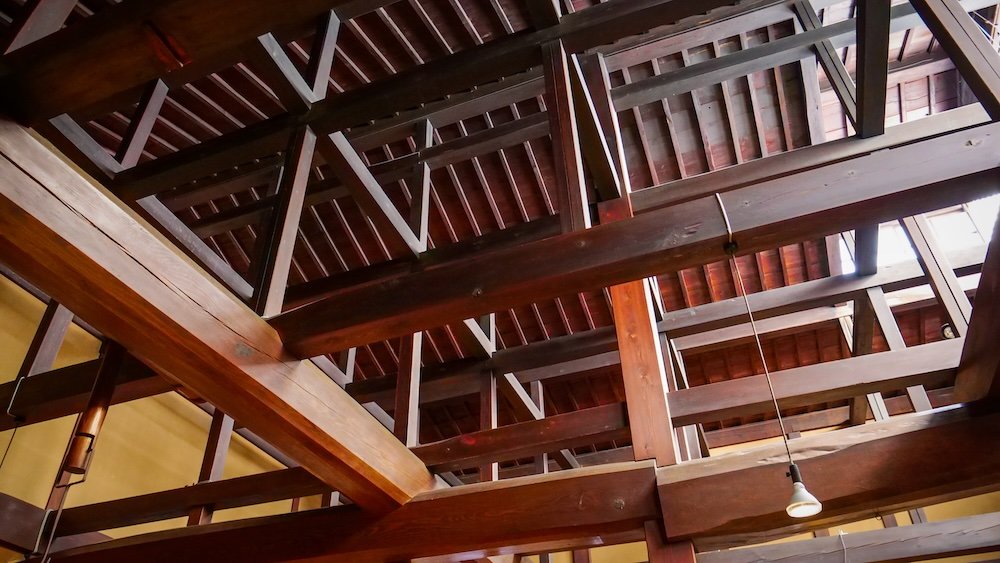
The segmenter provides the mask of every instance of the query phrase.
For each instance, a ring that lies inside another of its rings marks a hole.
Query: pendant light
[[[761,341],[736,257],[738,246],[733,239],[733,231],[720,194],[716,193],[716,197],[725,222],[728,235],[728,242],[724,244],[724,249],[730,258],[738,286],[745,303],[752,331],[764,372],[765,379],[774,408],[789,464],[789,469],[786,475],[792,479],[792,494],[786,508],[786,513],[792,518],[806,518],[818,514],[822,509],[822,505],[818,499],[807,490],[801,476],[799,469],[792,459],[787,435],[780,410],[770,377]]]

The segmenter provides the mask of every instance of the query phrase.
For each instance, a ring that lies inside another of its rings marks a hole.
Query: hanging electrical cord
[[[843,563],[849,563],[848,554],[848,549],[845,542],[844,537],[845,533],[839,529],[838,534],[842,548],[843,556]]]
[[[22,375],[17,378],[15,387],[5,412],[7,416],[11,418],[14,422],[10,439],[5,447],[3,455],[0,458],[0,470],[1,472],[17,434],[19,427],[24,420],[22,416],[17,415],[12,412],[13,407],[22,383],[26,379],[27,375]]]
[[[752,332],[763,368],[765,379],[774,408],[789,464],[789,471],[787,475],[793,480],[793,495],[785,511],[792,517],[807,517],[817,514],[822,507],[818,500],[807,491],[802,481],[800,472],[793,460],[787,434],[771,379],[762,343],[736,257],[738,246],[734,239],[733,229],[720,193],[715,193],[724,220],[729,240],[724,245],[725,252],[729,255],[737,281],[739,289],[745,304]]]

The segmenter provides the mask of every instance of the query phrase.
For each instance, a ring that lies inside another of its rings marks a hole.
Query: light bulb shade
[[[806,488],[802,482],[793,482],[793,493],[786,509],[787,514],[794,518],[804,518],[816,515],[822,510],[822,505]]]

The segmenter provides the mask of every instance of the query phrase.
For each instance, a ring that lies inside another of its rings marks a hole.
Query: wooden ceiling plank
[[[454,315],[464,318],[544,298],[611,285],[669,270],[676,270],[725,258],[722,242],[728,234],[716,197],[707,196],[621,221],[501,251],[477,255],[474,269],[460,261],[398,278],[393,288],[367,287],[348,290],[270,319],[292,351],[307,357],[454,321]],[[728,202],[728,216],[742,253],[752,252],[848,229],[863,221],[876,222],[960,203],[995,192],[995,160],[990,156],[995,139],[988,133],[998,126],[988,125],[867,155],[745,187],[719,196]],[[433,295],[415,301],[410,287],[437,287]],[[825,181],[840,183],[837,191],[825,190]],[[885,171],[893,170],[892,182],[885,182]],[[970,181],[975,173],[983,175],[979,182]],[[648,238],[650,231],[663,233],[660,237]],[[689,225],[691,217],[698,217],[701,222]],[[780,197],[794,190],[795,198]],[[545,262],[531,257],[546,256]]]
[[[276,335],[257,315],[206,278],[195,268],[16,124],[3,120],[0,125],[3,180],[0,185],[3,224],[0,246],[4,261],[53,297],[88,318],[103,333],[120,342],[158,372],[194,390],[361,505],[376,511],[398,506],[433,484],[424,466],[341,389],[311,363],[291,361]]]

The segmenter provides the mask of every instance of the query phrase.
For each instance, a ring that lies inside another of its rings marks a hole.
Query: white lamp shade
[[[793,482],[793,494],[787,506],[786,511],[788,515],[794,518],[806,518],[818,514],[822,509],[822,505],[805,487],[803,483],[797,482]]]

